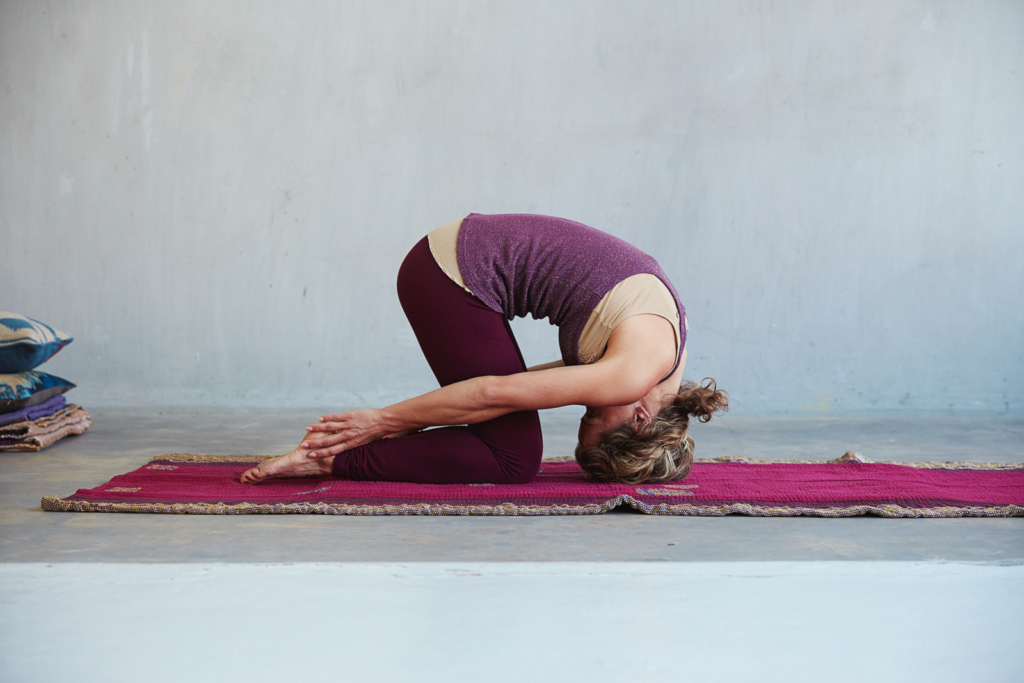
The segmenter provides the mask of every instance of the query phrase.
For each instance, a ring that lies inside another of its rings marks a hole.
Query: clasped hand
[[[320,417],[318,423],[307,426],[306,430],[310,433],[300,446],[310,450],[308,456],[312,458],[322,458],[331,457],[345,451],[385,437],[391,436],[394,432],[383,422],[383,411],[376,409],[359,409],[336,415],[327,415]]]

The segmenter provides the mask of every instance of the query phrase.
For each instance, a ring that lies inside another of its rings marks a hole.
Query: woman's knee
[[[404,304],[410,296],[417,293],[423,286],[424,250],[429,257],[429,248],[426,243],[426,236],[413,247],[406,256],[398,271],[396,286],[399,298]]]
[[[513,432],[500,439],[486,439],[505,477],[504,481],[493,483],[514,484],[523,484],[532,481],[538,472],[543,454],[543,440],[537,411],[524,411],[513,415],[517,424]]]

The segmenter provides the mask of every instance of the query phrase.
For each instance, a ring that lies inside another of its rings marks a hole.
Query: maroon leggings
[[[537,411],[520,411],[468,426],[434,429],[403,437],[379,440],[339,454],[334,458],[333,471],[335,476],[352,479],[444,484],[449,483],[486,483],[501,484],[528,483],[537,474],[542,454],[542,437]],[[442,386],[484,375],[509,375],[527,370],[524,361],[507,320],[457,285],[442,271],[430,253],[427,238],[423,238],[408,254],[398,274],[399,299],[429,365]]]

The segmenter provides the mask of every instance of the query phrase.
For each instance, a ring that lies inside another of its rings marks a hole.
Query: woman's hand
[[[391,435],[395,432],[383,420],[383,411],[376,409],[360,409],[336,415],[326,415],[319,418],[319,423],[307,426],[307,430],[310,434],[301,446],[310,450],[309,457],[319,459],[333,456],[342,452]]]

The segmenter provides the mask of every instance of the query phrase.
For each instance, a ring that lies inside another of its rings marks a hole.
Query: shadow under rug
[[[42,508],[47,511],[224,514],[310,513],[364,515],[494,515],[505,516],[599,514],[623,505],[653,515],[716,516],[726,515],[843,517],[870,514],[886,517],[995,517],[1024,516],[1024,464],[982,463],[874,463],[854,452],[827,462],[797,461],[760,461],[737,457],[697,460],[689,477],[681,481],[647,485],[600,484],[589,481],[573,459],[544,460],[535,481],[524,485],[440,485],[324,479],[278,479],[252,486],[240,484],[239,475],[268,456],[164,455],[97,488],[83,489],[64,499],[43,497]]]

